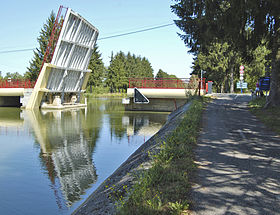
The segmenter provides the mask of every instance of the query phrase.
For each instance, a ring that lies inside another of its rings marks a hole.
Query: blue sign
[[[270,88],[270,77],[263,77],[259,79],[259,89],[262,91],[268,91]]]
[[[238,89],[243,88],[241,89],[246,89],[248,86],[246,82],[242,82],[241,84],[241,82],[237,82],[237,87]]]

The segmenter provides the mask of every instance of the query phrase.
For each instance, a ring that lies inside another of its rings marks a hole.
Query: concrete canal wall
[[[188,109],[191,103],[188,103],[183,106],[170,114],[167,121],[161,129],[152,137],[137,149],[118,169],[99,186],[79,208],[73,212],[73,215],[88,215],[92,214],[105,215],[111,215],[116,213],[116,200],[111,197],[114,192],[122,193],[122,196],[126,194],[127,190],[129,190],[133,184],[135,180],[135,176],[144,170],[150,167],[151,158],[150,153],[154,154],[158,152],[162,143],[167,137],[178,125],[182,119],[184,114]],[[127,186],[126,190],[123,189]]]
[[[125,106],[125,110],[130,111],[164,111],[171,112],[177,109],[183,105],[187,102],[187,99],[186,98],[182,99],[174,99],[164,98],[166,99],[161,98],[157,98],[149,99],[149,103],[147,104],[138,104],[133,102],[133,98],[129,98],[130,100],[129,104],[126,104]]]
[[[150,88],[141,88],[137,89],[142,95],[146,97],[149,101],[148,103],[138,103],[140,102],[135,103],[134,100],[134,92],[135,88],[128,88],[127,91],[127,95],[128,99],[127,103],[124,103],[125,109],[125,110],[130,111],[164,111],[171,112],[176,110],[185,104],[190,95],[194,95],[198,93],[198,90],[192,89],[172,89]],[[200,91],[201,95],[205,95],[207,91],[203,89]]]

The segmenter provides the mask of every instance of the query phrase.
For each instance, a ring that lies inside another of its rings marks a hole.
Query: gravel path
[[[208,106],[203,117],[203,129],[199,138],[196,154],[197,162],[199,166],[196,183],[194,184],[192,193],[194,202],[193,210],[192,214],[196,215],[243,214],[256,214],[267,215],[280,214],[280,137],[274,133],[270,131],[248,111],[247,104],[250,99],[250,95],[222,94],[217,94],[217,99],[213,100]]]

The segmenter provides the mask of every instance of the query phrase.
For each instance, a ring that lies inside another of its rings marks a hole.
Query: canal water
[[[70,214],[109,176],[141,145],[160,129],[167,119],[167,113],[132,112],[125,112],[120,99],[102,99],[89,99],[87,108],[58,111],[29,111],[16,108],[0,108],[0,214],[11,215]]]

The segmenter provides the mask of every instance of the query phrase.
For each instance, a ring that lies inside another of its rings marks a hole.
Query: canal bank
[[[73,212],[74,215],[83,214],[115,214],[120,200],[125,199],[125,194],[131,192],[130,188],[135,184],[137,176],[145,170],[149,169],[152,165],[151,162],[153,158],[151,155],[157,154],[160,150],[162,146],[162,144],[172,132],[174,132],[177,127],[182,120],[186,112],[192,103],[188,103],[176,111],[171,113],[168,120],[162,128],[152,137],[135,151],[120,167],[97,188],[89,197],[77,210]]]
[[[40,214],[69,215],[86,200],[88,196],[126,160],[140,146],[157,132],[167,120],[168,113],[134,112],[125,112],[120,98],[89,98],[87,108],[79,109],[29,111],[18,108],[0,108],[0,188],[1,192],[0,199],[0,214],[11,215],[19,215],[23,214],[34,215]]]

